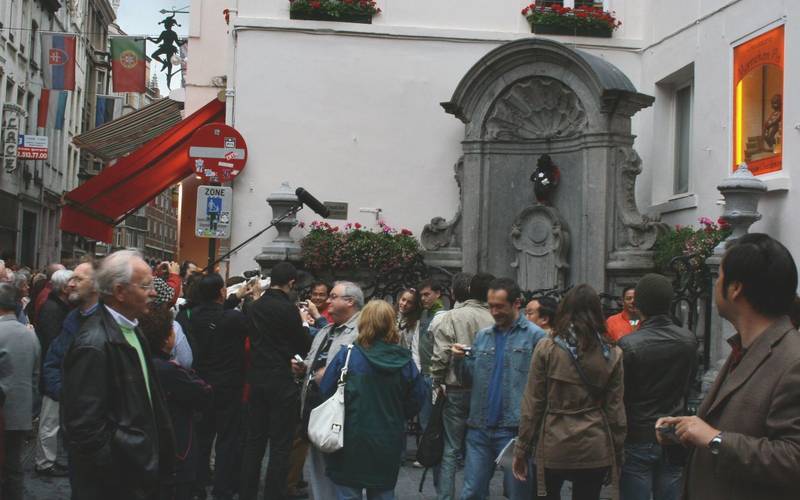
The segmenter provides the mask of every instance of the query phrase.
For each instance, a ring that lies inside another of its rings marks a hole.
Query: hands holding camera
[[[660,445],[679,444],[686,446],[708,447],[710,442],[721,432],[711,426],[697,416],[684,416],[682,417],[663,417],[658,419],[656,423],[656,437]]]

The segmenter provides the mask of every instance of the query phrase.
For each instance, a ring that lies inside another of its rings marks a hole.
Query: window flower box
[[[290,19],[360,23],[365,24],[371,24],[373,16],[380,13],[381,9],[376,6],[375,0],[290,0]]]
[[[621,25],[612,12],[603,11],[601,7],[585,6],[570,8],[555,4],[547,5],[537,5],[533,3],[522,9],[522,15],[525,16],[531,26],[532,32],[538,34],[598,37],[609,38],[616,29]]]

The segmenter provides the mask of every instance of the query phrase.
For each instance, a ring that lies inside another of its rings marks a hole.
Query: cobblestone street
[[[68,479],[47,477],[35,473],[33,455],[33,441],[29,440],[27,444],[24,459],[26,478],[26,485],[25,500],[70,500],[70,489]],[[398,500],[434,500],[436,496],[432,481],[432,473],[428,473],[422,494],[418,490],[423,470],[411,466],[411,462],[407,461],[405,466],[401,468],[395,493]],[[502,500],[502,473],[498,471],[492,480],[490,500]],[[457,477],[457,499],[463,480],[463,471],[459,471]],[[568,483],[562,490],[562,498],[566,500],[571,498]],[[604,500],[610,499],[610,495],[605,494],[600,497]],[[305,476],[308,477],[308,468],[306,467]]]

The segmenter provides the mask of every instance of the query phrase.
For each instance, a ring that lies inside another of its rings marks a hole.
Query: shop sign
[[[44,160],[48,159],[48,136],[26,135],[19,135],[19,140],[17,148],[17,158],[22,159]]]

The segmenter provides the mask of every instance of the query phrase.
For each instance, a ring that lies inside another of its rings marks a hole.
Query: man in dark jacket
[[[692,332],[676,325],[668,315],[673,293],[671,281],[660,274],[648,274],[639,281],[635,289],[635,303],[640,319],[639,329],[622,338],[618,345],[622,347],[625,383],[624,398],[628,429],[625,444],[625,458],[620,481],[621,496],[626,500],[649,500],[653,495],[656,499],[677,500],[679,496],[682,467],[681,445],[662,446],[657,443],[655,432],[655,421],[663,415],[679,415],[685,412],[688,386],[697,368],[697,340]]]
[[[293,377],[291,360],[296,354],[305,357],[311,344],[311,337],[303,327],[299,311],[289,295],[297,278],[297,271],[293,265],[287,262],[280,262],[271,271],[270,288],[248,308],[251,361],[248,377],[250,396],[242,474],[242,485],[241,498],[245,500],[255,499],[257,494],[262,460],[268,440],[270,452],[265,491],[270,492],[270,498],[286,499],[289,456],[299,416],[298,389]]]
[[[35,452],[35,469],[37,473],[52,476],[67,476],[66,468],[57,463],[59,420],[59,406],[58,399],[50,396],[44,389],[44,378],[42,378],[42,390],[43,394]],[[45,360],[50,344],[60,333],[65,319],[70,310],[70,306],[68,302],[69,283],[74,272],[67,270],[57,270],[51,277],[52,290],[39,311],[36,332],[39,338],[42,350],[42,360]]]
[[[173,432],[161,389],[152,363],[148,344],[138,328],[138,317],[146,314],[148,301],[155,296],[150,268],[136,251],[122,250],[107,256],[96,273],[96,283],[103,300],[95,314],[85,321],[72,343],[64,360],[61,402],[61,418],[73,476],[73,497],[83,500],[134,500],[154,498],[163,485],[172,483],[175,463]]]
[[[212,444],[216,436],[213,494],[216,499],[230,499],[238,490],[238,476],[241,454],[240,440],[242,393],[244,384],[245,342],[247,327],[245,316],[236,309],[226,309],[222,306],[227,297],[224,280],[219,274],[211,273],[200,277],[196,285],[198,304],[192,309],[189,328],[194,340],[192,347],[194,368],[200,377],[214,388],[213,406],[204,412],[198,429],[199,451],[197,481],[200,487],[207,485],[210,477],[209,463]]]
[[[61,332],[51,343],[43,363],[42,376],[43,392],[46,397],[58,404],[61,400],[62,378],[62,368],[64,357],[80,327],[87,318],[94,314],[97,309],[99,297],[94,279],[95,266],[93,262],[87,262],[76,266],[68,285],[68,302],[75,307],[64,319]],[[53,434],[54,439],[60,427],[56,426]],[[40,439],[42,431],[42,426],[40,422]],[[50,460],[55,461],[55,455]],[[57,465],[53,467],[61,467]]]

